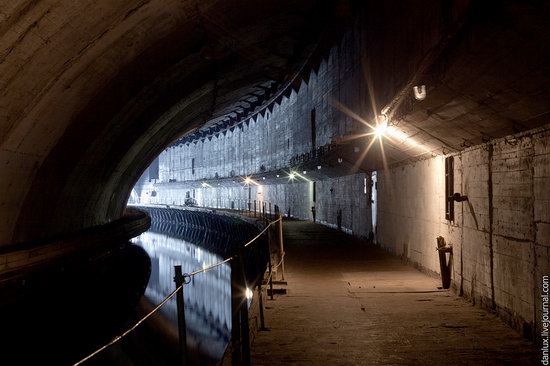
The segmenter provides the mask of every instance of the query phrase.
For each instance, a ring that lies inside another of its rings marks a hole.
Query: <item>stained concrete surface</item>
[[[340,232],[310,222],[296,221],[284,221],[285,236],[287,295],[276,296],[274,301],[267,300],[265,314],[268,331],[260,332],[254,341],[252,349],[252,364],[257,365],[535,365],[539,363],[539,352],[536,347],[524,339],[495,316],[473,306],[450,291],[437,289],[441,284],[439,280],[427,276],[374,246],[356,240]]]

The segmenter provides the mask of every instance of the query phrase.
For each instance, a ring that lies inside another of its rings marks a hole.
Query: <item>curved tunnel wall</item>
[[[370,209],[370,198],[365,191],[365,178],[370,193],[370,176],[362,172],[354,175],[348,165],[340,172],[346,176],[316,180],[316,202],[313,201],[313,183],[298,179],[288,185],[288,174],[293,168],[289,162],[294,157],[311,151],[313,147],[311,120],[315,118],[315,143],[317,147],[329,144],[338,137],[364,131],[365,127],[338,110],[333,104],[340,103],[351,107],[360,115],[368,115],[370,108],[360,51],[365,43],[364,35],[358,28],[357,33],[347,32],[338,48],[334,47],[316,72],[312,71],[307,84],[303,81],[298,90],[283,98],[263,115],[259,115],[233,129],[196,142],[171,146],[159,155],[159,178],[153,186],[139,185],[142,202],[173,204],[183,204],[188,194],[196,199],[199,205],[230,207],[230,202],[245,201],[249,196],[248,188],[241,186],[243,177],[255,173],[274,176],[268,182],[258,179],[259,186],[251,185],[251,200],[271,202],[278,205],[283,212],[298,218],[312,219],[311,207],[316,206],[316,219],[336,227],[338,220],[338,212],[342,210],[342,227],[359,236],[367,236],[371,230]],[[230,187],[216,187],[216,177],[230,179]],[[212,188],[204,188],[194,182],[212,178]]]
[[[338,45],[332,47],[318,66],[308,73],[306,78],[265,112],[247,120],[234,128],[189,142],[168,147],[159,155],[159,176],[153,182],[142,179],[138,185],[142,202],[170,204],[183,204],[187,195],[197,200],[200,205],[230,207],[230,201],[249,200],[248,189],[241,184],[244,177],[254,173],[261,187],[251,186],[250,200],[276,203],[284,212],[298,218],[312,219],[312,207],[316,208],[316,219],[326,224],[337,227],[340,218],[343,229],[358,236],[368,236],[371,231],[370,193],[371,189],[370,173],[364,167],[357,169],[354,165],[363,150],[364,139],[350,140],[344,143],[353,152],[339,165],[330,167],[322,163],[321,170],[317,171],[317,164],[308,167],[310,183],[300,178],[288,185],[288,173],[297,167],[293,165],[292,159],[311,152],[313,147],[341,144],[342,139],[371,130],[343,110],[347,110],[370,121],[376,112],[392,98],[396,91],[413,72],[423,57],[439,40],[445,29],[441,26],[443,10],[438,2],[420,5],[411,3],[402,4],[405,10],[386,24],[376,15],[383,9],[368,9],[358,17]],[[377,145],[372,150],[373,156],[364,162],[373,169],[381,164],[380,150]],[[418,32],[414,22],[422,19],[424,32]],[[396,49],[406,50],[407,57],[395,57]],[[212,188],[201,188],[201,180],[207,180]],[[312,119],[315,119],[314,143],[312,136]],[[268,181],[261,180],[262,175],[268,176]],[[225,180],[220,188],[218,179]],[[316,185],[314,202],[313,181]]]
[[[200,125],[238,98],[234,91],[273,80],[282,81],[289,73],[299,54],[319,36],[319,25],[334,3],[265,1],[202,2],[159,0],[118,2],[63,1],[52,4],[45,2],[12,1],[0,10],[3,21],[0,31],[0,84],[2,88],[0,126],[0,164],[4,169],[0,185],[0,245],[20,242],[105,223],[120,217],[133,184],[148,163],[170,142],[182,133]]]
[[[21,1],[12,1],[0,10],[4,22],[0,30],[0,84],[2,88],[0,126],[0,163],[4,168],[0,189],[0,245],[27,241],[105,223],[120,217],[132,186],[144,169],[165,146],[182,134],[221,114],[251,86],[274,80],[282,82],[291,74],[302,53],[316,41],[323,30],[329,30],[345,12],[347,2],[295,1],[203,1],[199,2],[164,0],[114,2],[108,1],[62,1],[54,3]],[[411,51],[408,58],[373,59],[380,72],[375,74],[382,99],[388,99],[411,71],[422,55],[440,36],[438,2],[428,4],[398,3],[403,15],[389,18],[401,28],[382,26],[381,13],[392,14],[395,4],[369,3],[365,14],[370,12],[368,47],[376,54],[390,54],[397,49],[393,42],[408,28],[410,37],[399,45]],[[417,18],[422,18],[427,31],[420,33],[413,32]],[[375,39],[383,34],[387,42],[379,42]],[[397,75],[382,70],[401,70]]]

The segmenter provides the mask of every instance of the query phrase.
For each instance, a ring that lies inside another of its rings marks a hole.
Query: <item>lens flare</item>
[[[381,138],[386,135],[386,133],[388,129],[388,125],[386,121],[379,123],[376,127],[374,133],[377,138]]]

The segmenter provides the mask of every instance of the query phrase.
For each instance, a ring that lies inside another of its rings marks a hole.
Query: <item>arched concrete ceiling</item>
[[[1,0],[0,5],[0,202],[0,245],[40,238],[107,222],[120,217],[133,183],[148,164],[165,146],[183,133],[237,109],[243,98],[275,92],[293,75],[329,24],[346,17],[350,12],[345,2],[306,0],[266,0],[196,1],[176,0],[80,1]]]
[[[289,83],[319,42],[348,20],[353,6],[343,1],[301,0],[244,0],[206,1],[164,0],[92,1],[0,0],[0,167],[0,245],[34,239],[108,222],[121,216],[129,191],[141,172],[162,149],[184,133],[200,127],[204,133],[211,133],[223,123],[255,110]],[[389,117],[416,144],[388,143],[386,151],[389,163],[459,150],[480,142],[549,123],[550,110],[550,22],[548,1],[484,1],[457,0],[435,4],[437,15],[411,1],[367,2],[369,41],[367,55],[377,106],[390,106]],[[413,100],[411,87],[425,83],[428,95],[424,101]],[[382,159],[374,154],[366,157],[363,169],[380,169]],[[446,38],[440,24],[459,24],[459,31]],[[446,20],[445,9],[456,19]]]
[[[395,120],[400,124],[399,128],[418,142],[440,153],[448,153],[461,150],[493,139],[525,131],[550,123],[550,4],[546,2],[500,1],[480,1],[472,6],[466,20],[452,36],[442,42],[444,46],[433,60],[429,60],[425,68],[419,67],[415,82],[407,86],[409,92],[400,98],[398,107],[393,110]],[[424,100],[414,100],[412,88],[413,84],[426,86],[427,94]],[[401,153],[414,152],[414,147],[399,145],[393,147]]]
[[[457,0],[450,2],[436,2],[439,6],[432,3],[430,16],[418,9],[396,14],[390,18],[382,17],[379,26],[372,27],[378,42],[373,42],[368,54],[375,55],[368,60],[372,83],[380,113],[385,113],[397,132],[389,135],[392,139],[384,139],[384,158],[377,142],[364,157],[361,167],[365,170],[375,170],[437,155],[445,155],[498,138],[530,130],[550,123],[550,3],[546,1],[496,0],[465,1]],[[350,161],[357,161],[359,154],[353,151],[353,146],[361,146],[357,139],[346,143],[347,149],[346,158]],[[415,100],[413,86],[425,85],[427,94],[423,100]],[[414,52],[435,39],[427,52]],[[415,32],[411,25],[416,25],[419,36],[409,36]],[[434,19],[442,23],[444,27],[434,27]],[[396,6],[391,2],[383,2],[385,7]],[[411,62],[395,63],[394,58]],[[359,124],[359,132],[365,132],[365,127]],[[445,16],[445,6],[449,6],[449,15]],[[411,38],[422,42],[410,42]],[[388,9],[379,12],[387,13]]]

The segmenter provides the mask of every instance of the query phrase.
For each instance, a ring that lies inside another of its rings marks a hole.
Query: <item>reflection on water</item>
[[[196,343],[201,352],[214,359],[220,359],[230,339],[231,327],[231,296],[230,267],[227,263],[212,270],[194,276],[189,284],[184,287],[185,314],[187,326],[188,342]],[[149,231],[133,239],[134,243],[142,247],[148,254],[151,260],[151,273],[149,283],[144,296],[153,304],[158,304],[175,289],[174,276],[174,265],[181,265],[184,273],[192,272],[223,260],[223,258],[192,243],[161,232]],[[161,314],[170,321],[173,326],[177,327],[176,301],[174,297],[160,309]]]

